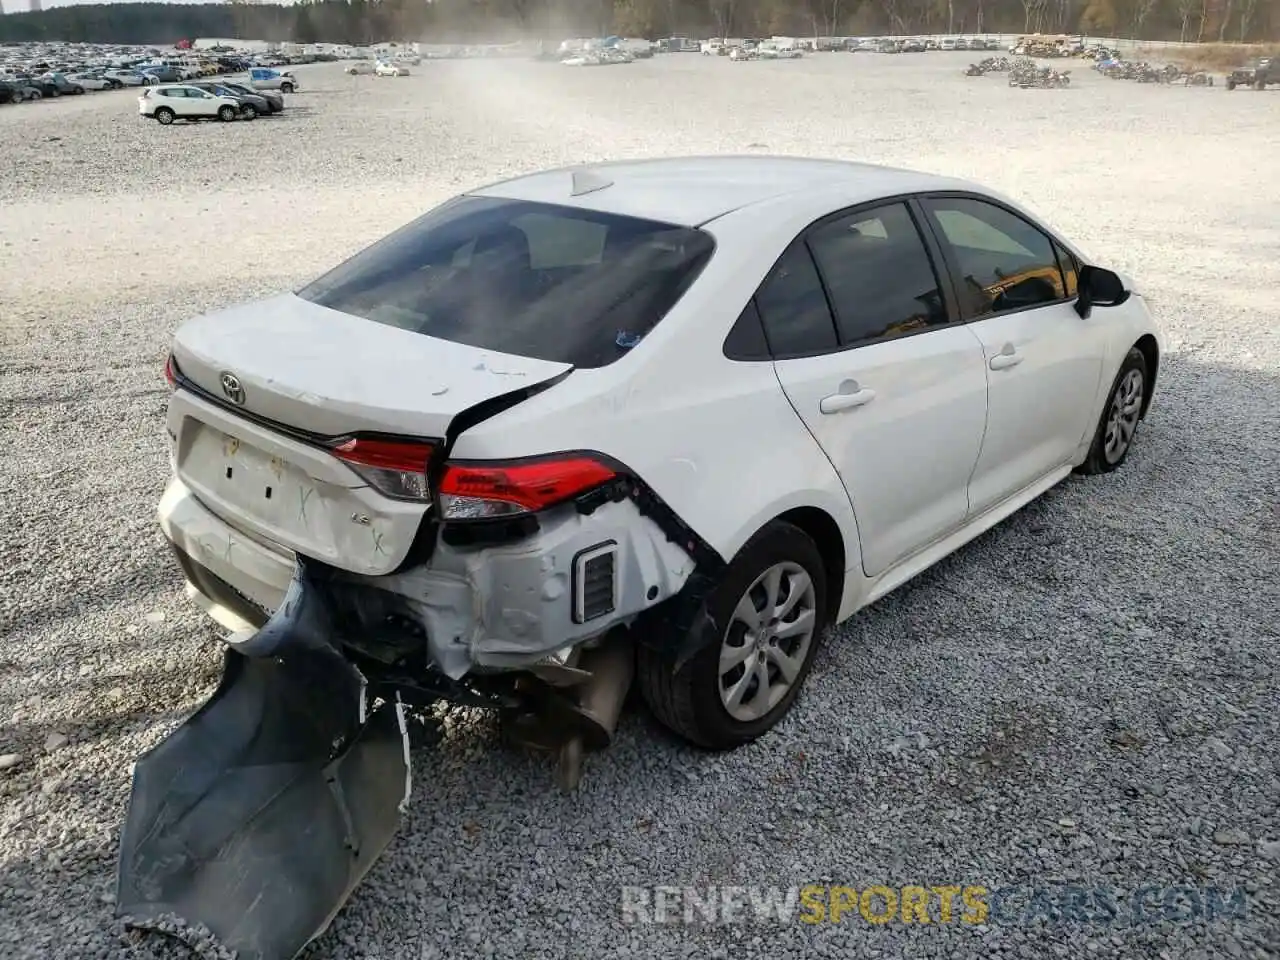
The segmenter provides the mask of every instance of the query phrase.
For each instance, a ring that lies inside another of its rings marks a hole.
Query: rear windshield
[[[299,297],[333,309],[406,330],[487,349],[590,368],[608,365],[641,341],[688,289],[713,253],[714,243],[709,234],[692,228],[553,205],[494,198],[461,197],[435,209],[358,254],[298,292]]]

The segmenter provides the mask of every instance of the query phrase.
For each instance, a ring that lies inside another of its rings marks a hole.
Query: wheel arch
[[[771,523],[783,522],[799,528],[814,541],[823,563],[827,589],[826,604],[829,624],[836,621],[843,597],[848,554],[843,535],[837,522],[827,511],[815,506],[801,506],[785,510],[765,523],[747,540],[748,544]]]
[[[1147,333],[1137,340],[1133,347],[1142,353],[1147,367],[1148,382],[1144,397],[1140,416],[1144,418],[1150,405],[1156,384],[1160,360],[1160,355],[1158,343],[1152,334]]]

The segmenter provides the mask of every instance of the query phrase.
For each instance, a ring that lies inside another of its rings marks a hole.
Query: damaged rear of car
[[[443,701],[498,708],[518,741],[558,751],[561,786],[576,787],[583,750],[608,744],[635,667],[628,626],[658,608],[677,631],[692,629],[696,584],[723,562],[627,465],[600,449],[566,449],[502,461],[457,459],[453,446],[470,427],[627,355],[683,295],[714,254],[712,236],[693,227],[521,200],[464,196],[430,212],[296,293],[193,320],[179,328],[165,372],[173,390],[167,420],[173,476],[160,505],[160,521],[197,602],[230,633],[224,682],[204,708],[139,762],[121,851],[118,911],[142,927],[173,914],[202,925],[245,957],[291,956],[322,931],[390,837],[409,788],[407,710]],[[313,823],[310,837],[285,839],[282,824]]]

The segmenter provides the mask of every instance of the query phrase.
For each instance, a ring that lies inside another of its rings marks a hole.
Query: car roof
[[[974,189],[971,183],[900,168],[838,160],[763,155],[733,156],[726,155],[617,161],[550,170],[510,179],[470,191],[468,195],[525,200],[638,217],[688,226],[700,226],[729,212],[789,194],[840,186],[851,197],[850,205],[896,195],[946,189]]]

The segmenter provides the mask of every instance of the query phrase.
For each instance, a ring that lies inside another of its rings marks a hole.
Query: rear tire
[[[57,87],[53,87],[51,91],[50,96],[54,98],[60,97],[61,91]]]
[[[247,121],[256,119],[259,115],[257,110],[252,104],[246,104],[242,109],[241,114],[241,118]]]
[[[219,108],[217,114],[218,119],[224,122],[230,122],[235,120],[237,115],[236,109],[228,105],[224,105]]]
[[[164,125],[169,125],[173,123],[177,116],[172,109],[165,107],[161,107],[154,112],[154,117],[159,124]]]
[[[286,94],[292,94],[294,91],[294,86],[289,83],[285,83],[281,85],[281,91]]]
[[[1149,374],[1144,354],[1135,347],[1130,349],[1121,365],[1103,408],[1088,455],[1076,471],[1086,475],[1095,475],[1114,471],[1123,464],[1131,448],[1150,387]]]
[[[774,520],[746,544],[704,601],[703,612],[722,629],[719,637],[676,670],[673,654],[639,645],[637,675],[642,694],[660,723],[696,745],[715,750],[731,749],[759,738],[789,712],[806,678],[829,619],[826,572],[818,549],[807,533],[790,524]]]

